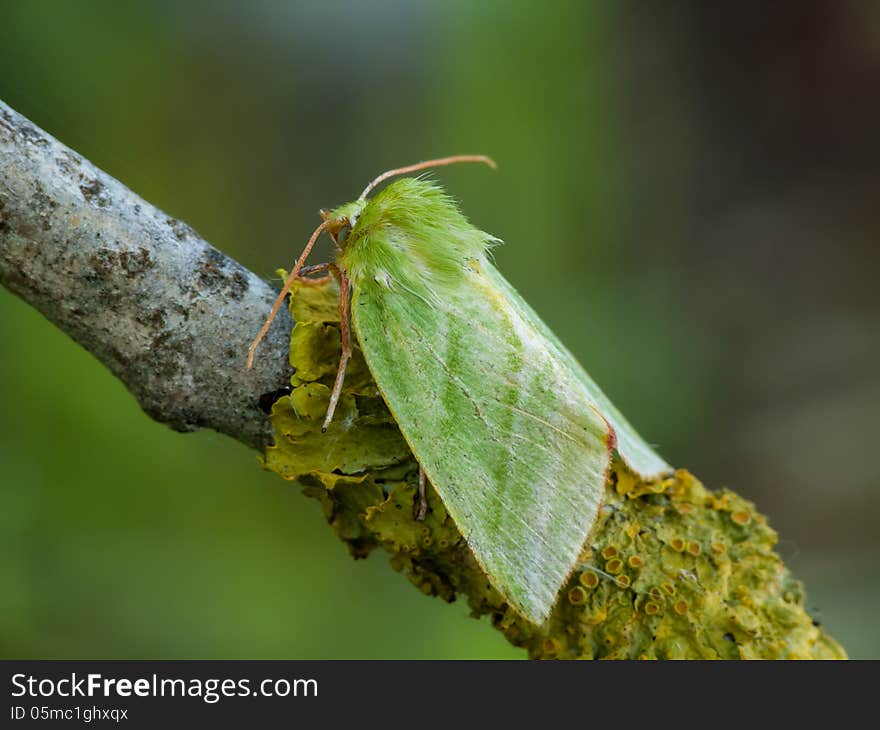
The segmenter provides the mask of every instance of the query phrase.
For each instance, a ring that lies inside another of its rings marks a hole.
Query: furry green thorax
[[[425,179],[403,178],[391,184],[370,200],[360,200],[338,207],[325,217],[336,222],[336,231],[351,228],[341,246],[338,262],[356,286],[372,281],[392,290],[398,287],[430,300],[442,299],[443,288],[458,284],[470,263],[481,261],[498,239],[474,227],[460,211],[455,201],[438,185]]]

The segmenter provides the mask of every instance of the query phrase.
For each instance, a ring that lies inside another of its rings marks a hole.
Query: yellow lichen
[[[749,511],[745,510],[739,510],[731,514],[731,518],[736,524],[744,526],[750,522],[751,518]]]
[[[575,586],[568,591],[568,598],[571,603],[576,605],[583,604],[587,599],[587,594],[584,588],[580,586]]]
[[[606,562],[605,567],[605,571],[611,575],[615,575],[621,572],[623,568],[623,561],[618,558],[614,558]]]

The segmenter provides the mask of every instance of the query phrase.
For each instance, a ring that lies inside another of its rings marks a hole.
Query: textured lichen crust
[[[416,521],[418,467],[357,351],[350,365],[340,406],[326,435],[320,431],[340,350],[335,285],[331,284],[298,284],[292,296],[292,310],[296,324],[291,339],[292,393],[276,401],[271,412],[276,444],[267,449],[263,464],[286,479],[301,482],[307,495],[320,501],[329,524],[354,557],[364,557],[378,547],[391,554],[391,564],[424,593],[447,601],[466,599],[475,617],[488,614],[494,626],[534,658],[705,659],[845,658],[845,651],[813,621],[804,608],[804,591],[772,549],[778,537],[752,504],[730,491],[711,492],[684,469],[657,481],[641,481],[616,460],[606,487],[600,517],[547,623],[538,628],[512,610],[488,582],[436,493],[429,488],[427,519]]]

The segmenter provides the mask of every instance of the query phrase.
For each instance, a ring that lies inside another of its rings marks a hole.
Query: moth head
[[[288,276],[262,328],[250,346],[246,368],[251,367],[256,349],[268,330],[287,294],[290,290],[319,236],[325,231],[329,233],[340,251],[344,251],[347,244],[351,242],[348,234],[354,232],[356,237],[365,230],[369,229],[369,225],[361,224],[361,231],[357,230],[359,219],[368,206],[367,195],[377,186],[389,178],[436,167],[465,162],[475,162],[485,164],[495,170],[496,165],[492,159],[482,155],[456,155],[450,157],[435,159],[391,170],[381,174],[369,183],[357,200],[338,207],[330,211],[323,210],[319,211],[323,222],[316,228]]]
[[[367,195],[383,182],[391,178],[404,174],[447,165],[465,162],[475,162],[488,165],[491,169],[496,169],[496,163],[490,158],[483,155],[456,155],[449,157],[431,160],[387,171],[378,176],[368,184],[357,200],[338,207],[331,211],[323,210],[319,211],[323,221],[323,229],[327,230],[335,241],[341,248],[345,247],[346,234],[355,230],[359,219],[368,204]]]
[[[324,227],[335,241],[339,242],[349,232],[354,229],[360,216],[367,204],[367,200],[358,200],[353,202],[342,205],[330,211],[324,210],[320,210],[320,215],[324,223]]]

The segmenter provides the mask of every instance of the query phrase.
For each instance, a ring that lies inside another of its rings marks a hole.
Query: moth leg
[[[426,487],[426,479],[425,472],[419,464],[418,485],[419,504],[415,519],[418,521],[424,521],[427,512]]]
[[[347,365],[352,353],[351,349],[350,332],[349,280],[346,274],[334,266],[339,275],[340,281],[340,296],[339,301],[342,350],[335,382],[322,428],[322,433],[326,432],[334,414],[341,392]]]
[[[304,283],[308,285],[321,285],[325,284],[330,280],[331,276],[329,275],[315,279],[305,278],[310,274],[329,270],[339,275],[339,268],[332,262],[325,263],[303,267],[298,274],[298,278]],[[338,252],[341,251],[338,240],[338,234],[328,228],[328,232]],[[321,210],[320,215],[325,222],[329,219],[329,214],[326,210]]]
[[[297,278],[300,282],[310,286],[314,286],[326,284],[332,278],[330,274],[317,278],[308,278],[308,275],[337,268],[330,262],[303,267],[300,271]]]

